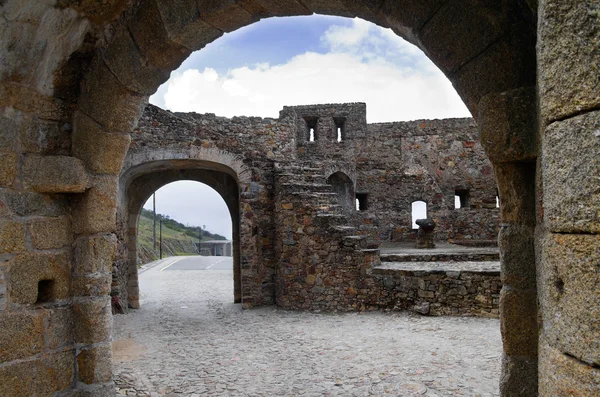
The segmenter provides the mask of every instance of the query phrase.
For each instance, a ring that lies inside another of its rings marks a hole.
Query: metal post
[[[160,220],[160,249],[159,247],[160,253],[160,259],[163,259],[163,253],[162,236],[162,217]]]
[[[155,192],[153,195],[153,248],[155,251],[156,247],[156,207]]]

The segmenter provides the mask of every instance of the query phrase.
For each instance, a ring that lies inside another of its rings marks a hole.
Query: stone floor
[[[286,311],[271,307],[247,311],[232,303],[232,273],[228,271],[161,271],[153,267],[139,276],[142,293],[142,308],[129,314],[115,316],[113,344],[117,395],[144,396],[479,396],[497,396],[500,369],[501,345],[498,319],[426,317],[404,313],[329,314]]]

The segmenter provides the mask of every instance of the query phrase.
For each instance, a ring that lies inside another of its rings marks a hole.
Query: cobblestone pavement
[[[270,307],[252,310],[241,310],[240,306],[231,303],[233,292],[232,271],[163,271],[154,268],[140,275],[142,294],[142,309],[114,317],[114,348],[116,395],[143,396],[452,396],[498,396],[501,350],[499,322],[494,319],[427,317],[404,313],[384,313],[380,312],[339,314],[292,312]]]

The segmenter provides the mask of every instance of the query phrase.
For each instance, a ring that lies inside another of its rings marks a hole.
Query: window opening
[[[314,142],[315,140],[314,128],[310,128],[309,131],[309,142]]]
[[[368,208],[368,202],[367,197],[368,197],[367,193],[356,193],[356,210],[359,211],[366,211]]]
[[[345,131],[344,127],[345,123],[345,119],[343,118],[334,118],[334,121],[337,134],[336,140],[337,142],[341,142],[346,139],[345,135]]]
[[[418,229],[419,226],[415,223],[417,219],[422,219],[427,218],[427,204],[423,201],[416,201],[411,204],[411,207],[412,229]]]
[[[496,196],[496,208],[499,208],[500,207],[500,203],[499,196]]]
[[[54,300],[54,280],[40,280],[38,283],[38,292],[37,299],[36,303],[41,303],[50,302]]]
[[[306,123],[307,130],[306,139],[310,142],[314,142],[318,139],[317,132],[317,126],[318,118],[316,117],[305,117],[304,119]]]
[[[455,209],[464,208],[468,208],[469,206],[469,190],[465,189],[456,189],[455,192]]]

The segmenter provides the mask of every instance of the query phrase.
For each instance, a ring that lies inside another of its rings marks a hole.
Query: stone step
[[[381,253],[381,262],[474,262],[499,261],[499,252],[475,252],[471,253],[463,252],[459,252],[455,253],[447,252],[434,253],[430,252],[418,253],[411,252],[409,253]]]

